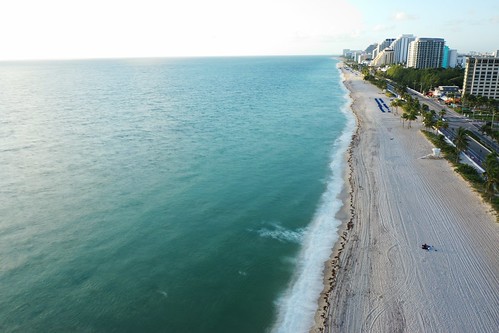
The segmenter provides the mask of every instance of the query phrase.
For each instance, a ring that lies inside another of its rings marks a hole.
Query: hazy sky
[[[364,49],[370,44],[388,38],[410,33],[420,37],[439,37],[445,39],[448,46],[462,52],[474,51],[489,52],[499,49],[499,0],[470,1],[440,0],[435,1],[355,0],[101,0],[0,0],[0,60],[159,56],[251,55],[310,54],[340,54],[343,48]]]

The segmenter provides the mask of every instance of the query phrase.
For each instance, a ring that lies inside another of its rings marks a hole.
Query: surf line
[[[345,167],[346,161],[345,156],[348,152],[356,125],[356,120],[350,109],[351,99],[345,87],[341,85],[345,91],[345,105],[341,110],[346,114],[347,122],[340,137],[334,142],[330,163],[330,175],[327,185],[311,223],[306,232],[301,252],[299,256],[295,271],[295,275],[285,293],[277,300],[278,312],[278,317],[272,329],[273,333],[296,332],[308,332],[314,325],[319,299],[324,289],[324,265],[330,259],[333,248],[339,239],[338,230],[343,223],[334,216],[344,207],[344,202],[339,197],[345,186]]]

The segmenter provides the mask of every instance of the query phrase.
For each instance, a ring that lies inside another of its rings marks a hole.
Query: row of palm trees
[[[429,109],[428,105],[420,103],[418,99],[413,98],[409,95],[405,95],[400,99],[393,99],[390,104],[394,109],[394,115],[399,115],[399,107],[404,111],[400,117],[404,128],[406,120],[410,129],[411,122],[416,120],[420,114],[423,125],[427,129],[434,128],[439,131],[444,128],[448,128],[449,124],[444,119],[446,112],[443,108],[437,115],[436,111]],[[499,161],[497,153],[492,153],[487,156],[483,166],[485,171],[483,175],[485,182],[485,189],[490,199],[494,196],[499,184]],[[468,131],[462,127],[457,128],[453,142],[455,146],[457,154],[455,163],[459,163],[461,153],[465,151],[468,147],[469,142],[468,135]]]
[[[488,154],[482,166],[485,171],[483,174],[484,182],[484,187],[485,191],[490,199],[492,199],[497,191],[497,187],[499,184],[499,161],[497,153],[493,152],[493,153]],[[468,145],[468,131],[462,127],[459,127],[456,132],[456,136],[453,141],[456,147],[457,153],[457,158],[456,163],[458,163],[460,154],[467,149]]]
[[[411,128],[411,123],[416,120],[421,115],[423,124],[427,129],[432,128],[439,130],[448,128],[449,124],[444,119],[446,112],[443,108],[438,114],[433,110],[429,110],[428,105],[420,103],[418,99],[413,98],[407,92],[406,86],[398,85],[394,85],[396,92],[401,98],[392,100],[390,106],[394,108],[394,115],[399,115],[399,107],[403,110],[401,117],[403,128],[406,121],[408,124],[407,128]],[[492,199],[497,192],[499,185],[499,155],[495,153],[491,153],[487,157],[483,165],[485,171],[482,175],[485,182],[484,186],[489,198]],[[465,94],[462,98],[463,106],[468,106],[472,111],[479,110],[489,112],[492,116],[492,125],[493,123],[495,114],[499,105],[496,100],[490,99],[484,97]],[[457,154],[455,163],[459,163],[461,153],[465,151],[468,147],[468,132],[465,128],[459,127],[455,133],[455,137],[453,141]],[[493,124],[490,129],[492,132]]]
[[[499,182],[499,161],[497,153],[492,153],[487,156],[484,165],[485,174],[484,172],[485,182],[485,188],[490,200],[494,196],[498,186]]]
[[[485,171],[482,175],[484,182],[484,190],[490,201],[494,197],[497,191],[497,187],[499,186],[499,157],[497,153],[493,152],[493,153],[488,154],[482,166]],[[466,150],[468,146],[468,131],[462,127],[459,127],[456,132],[456,136],[453,141],[455,145],[457,153],[456,163],[459,163],[459,159],[462,152]]]
[[[433,110],[424,110],[422,113],[422,122],[424,126],[427,130],[431,128],[435,128],[435,130],[447,129],[449,126],[448,121],[447,123],[444,119],[446,112],[443,108],[437,116],[437,113]]]
[[[495,115],[498,110],[499,105],[499,101],[494,99],[483,96],[477,96],[466,93],[462,98],[462,108],[468,108],[473,114],[473,118],[475,118],[475,114],[478,110],[482,116],[485,112],[486,115],[491,117],[491,123],[490,125],[491,131],[494,126],[494,121]]]
[[[418,119],[416,118],[421,115],[423,124],[426,129],[435,128],[435,131],[448,128],[449,124],[444,119],[446,112],[444,108],[437,114],[435,110],[430,110],[427,104],[421,104],[418,99],[414,98],[407,94],[403,100],[401,99],[393,99],[390,105],[396,108],[396,112],[398,115],[398,108],[401,106],[404,112],[401,116],[403,127],[406,120],[408,122],[408,128],[411,128],[411,122]],[[468,146],[468,131],[461,127],[459,127],[456,132],[456,137],[454,140],[458,154],[458,163],[460,153],[466,150]]]
[[[472,95],[468,93],[465,93],[462,97],[463,106],[467,106],[471,109],[479,109],[492,112],[497,106],[497,100],[484,96],[480,96]]]
[[[405,121],[408,121],[408,128],[411,128],[410,122],[415,121],[420,114],[422,117],[422,121],[424,125],[427,129],[434,127],[438,129],[444,128],[448,128],[448,123],[443,119],[446,113],[445,109],[441,109],[437,116],[436,111],[430,110],[427,104],[421,104],[418,99],[414,98],[408,95],[402,97],[402,99],[393,99],[389,105],[395,108],[394,116],[399,114],[399,107],[402,107],[403,113],[401,116],[404,126]]]

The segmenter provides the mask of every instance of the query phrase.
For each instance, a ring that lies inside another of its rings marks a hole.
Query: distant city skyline
[[[371,2],[356,0],[254,0],[250,1],[232,0],[170,0],[166,1],[152,0],[65,1],[5,0],[0,5],[0,60],[135,57],[267,55],[341,54],[343,49],[364,49],[372,43],[378,43],[387,38],[396,38],[403,34],[413,34],[418,37],[436,37],[445,39],[447,45],[461,53],[472,51],[483,52],[494,52],[499,47],[499,5],[498,1],[486,0],[478,4],[470,2],[457,4],[450,0],[405,2],[386,0]]]
[[[386,38],[396,38],[403,34],[412,34],[417,37],[428,38],[443,38],[451,49],[457,49],[459,53],[477,52],[484,53],[489,53],[499,49],[499,35],[492,32],[499,30],[499,3],[489,0],[481,2],[479,7],[474,2],[460,3],[445,0],[435,2],[426,0],[410,2],[382,1],[375,2],[377,6],[372,6],[371,14],[365,17],[363,29],[359,31],[360,38],[364,44],[359,43],[354,39],[348,48],[355,49],[364,49],[372,43],[378,43]],[[359,0],[349,2],[360,4]]]

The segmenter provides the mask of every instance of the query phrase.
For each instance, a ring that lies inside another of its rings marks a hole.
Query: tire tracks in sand
[[[347,85],[351,90],[359,128],[352,142],[349,163],[352,169],[350,176],[352,213],[348,231],[342,239],[342,250],[335,260],[336,273],[333,285],[329,291],[325,315],[322,322],[312,331],[319,332],[493,332],[499,325],[499,229],[488,209],[444,160],[423,160],[419,157],[429,154],[431,146],[419,132],[421,125],[414,121],[411,129],[403,128],[396,116],[377,112],[368,104],[379,95],[379,90],[355,77],[347,76]],[[437,251],[427,252],[419,248],[423,241],[436,246]]]

